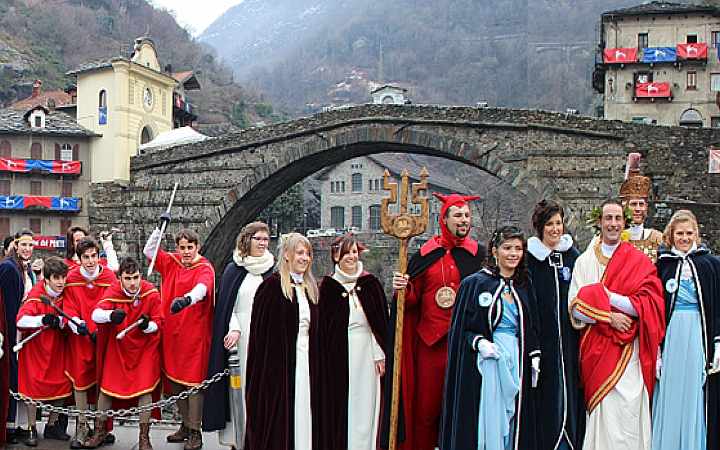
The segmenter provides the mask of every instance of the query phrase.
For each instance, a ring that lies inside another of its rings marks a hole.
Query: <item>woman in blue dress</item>
[[[535,301],[525,265],[525,238],[517,227],[503,227],[495,232],[491,241],[492,257],[487,267],[462,281],[458,294],[458,302],[454,309],[449,338],[448,361],[441,423],[440,450],[532,450],[536,448],[535,407],[529,390],[538,382],[540,353],[534,326],[535,314],[533,307]]]
[[[716,450],[720,448],[717,429],[719,401],[718,376],[712,374],[720,368],[720,273],[720,259],[711,255],[708,249],[700,246],[697,220],[691,211],[680,210],[673,215],[664,232],[665,249],[661,250],[657,263],[658,273],[664,285],[667,329],[657,367],[658,382],[653,407],[652,450]]]

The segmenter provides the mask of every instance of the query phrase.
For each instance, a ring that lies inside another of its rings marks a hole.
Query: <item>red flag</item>
[[[52,166],[52,173],[63,174],[81,174],[81,161],[66,161],[54,160]]]
[[[19,159],[12,159],[0,158],[0,171],[21,172],[27,172],[28,170],[25,160]]]
[[[677,57],[681,59],[690,60],[706,60],[707,58],[708,48],[706,43],[689,43],[685,44],[677,44]]]
[[[636,83],[635,97],[644,98],[664,98],[671,97],[672,94],[669,82],[654,82],[650,83]]]
[[[604,50],[604,63],[614,64],[627,63],[633,63],[637,62],[637,48],[611,48]]]
[[[25,196],[24,201],[24,207],[27,208],[34,206],[46,208],[50,208],[52,204],[52,197],[48,196]]]

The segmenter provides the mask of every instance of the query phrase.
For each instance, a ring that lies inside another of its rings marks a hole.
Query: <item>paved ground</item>
[[[118,425],[116,424],[113,431],[117,439],[114,445],[100,447],[109,450],[131,450],[137,448],[138,430],[137,425]],[[151,428],[151,440],[154,450],[182,450],[184,444],[170,444],[165,441],[165,436],[175,431],[177,427],[173,427],[166,425],[156,425]],[[69,449],[68,442],[56,441],[47,441],[42,439],[42,426],[38,425],[40,438],[39,445],[34,449],[41,450],[64,450]],[[231,448],[219,445],[217,432],[203,433],[203,450],[228,450]],[[23,444],[5,446],[8,450],[25,449],[30,449]],[[74,424],[71,423],[67,431],[74,430]]]

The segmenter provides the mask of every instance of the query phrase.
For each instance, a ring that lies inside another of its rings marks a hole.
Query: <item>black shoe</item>
[[[58,440],[63,441],[69,441],[70,437],[62,428],[61,424],[57,422],[52,425],[47,425],[44,427],[43,436],[44,439]]]
[[[8,428],[7,430],[6,428],[6,439],[7,443],[12,445],[19,444],[19,441],[16,433],[16,429],[12,428]]]
[[[103,443],[106,445],[110,445],[115,443],[116,439],[114,435],[110,432],[108,432],[104,439]]]
[[[38,444],[38,435],[37,431],[35,427],[31,427],[27,432],[27,436],[23,441],[26,446],[32,447],[36,447]]]

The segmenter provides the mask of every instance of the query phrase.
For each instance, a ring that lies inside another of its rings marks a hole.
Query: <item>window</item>
[[[107,94],[105,90],[100,90],[98,98],[98,125],[107,125]]]
[[[34,127],[39,128],[43,127],[42,126],[42,117],[39,115],[35,115],[34,118]]]
[[[29,219],[29,227],[31,231],[35,234],[40,234],[42,233],[41,224],[41,219],[39,218],[33,218]]]
[[[653,73],[651,72],[636,72],[634,76],[635,78],[635,84],[642,83],[649,83],[653,81]]]
[[[712,116],[711,119],[711,127],[714,128],[720,128],[720,116]]]
[[[687,74],[687,89],[690,90],[696,90],[697,86],[697,72],[693,71],[688,71]]]
[[[38,160],[42,160],[43,158],[42,152],[42,148],[41,144],[36,142],[31,145],[30,158],[31,159]]]
[[[98,102],[98,107],[101,108],[106,108],[107,106],[107,95],[105,90],[101,90],[99,93]]]
[[[353,206],[351,211],[352,213],[352,217],[351,219],[352,227],[356,227],[359,229],[363,228],[362,227],[362,207],[360,206]]]
[[[375,190],[380,190],[381,188],[381,180],[379,179],[375,179]]]
[[[688,34],[687,37],[686,41],[688,44],[691,43],[696,43],[698,42],[697,35],[695,34]]]
[[[69,219],[61,219],[60,222],[58,234],[60,235],[64,235],[66,234],[68,229],[72,226],[72,221]]]
[[[702,116],[698,110],[691,108],[689,108],[682,113],[679,119],[679,125],[689,127],[696,127],[698,128],[703,126],[703,120]]]
[[[0,219],[0,239],[4,239],[6,237],[10,235],[10,227],[9,218],[7,217],[3,217],[1,218]]]
[[[63,161],[71,161],[74,159],[74,155],[73,148],[71,145],[66,143],[67,144],[62,144],[60,151],[60,157],[59,159]]]
[[[335,192],[335,182],[333,181],[331,181],[330,186],[330,192],[333,193]]]
[[[0,180],[0,195],[4,195],[6,196],[11,195],[11,181],[9,180]]]
[[[63,181],[62,184],[61,196],[64,197],[72,197],[72,191],[73,191],[72,187],[73,183],[70,181]]]
[[[345,191],[345,181],[341,181],[340,183],[341,187],[340,191],[344,193]]]
[[[12,156],[11,145],[9,141],[3,140],[4,141],[0,141],[0,157],[3,158],[11,158]]]
[[[711,91],[718,92],[720,92],[720,73],[711,73],[710,77],[711,81]]]
[[[371,230],[375,231],[380,230],[381,226],[381,214],[380,205],[371,205],[369,208],[369,226]]]
[[[360,173],[353,173],[351,177],[352,187],[352,192],[362,192],[362,174]]]
[[[144,144],[149,142],[153,139],[152,137],[152,133],[151,129],[147,126],[146,126],[142,129],[141,136],[141,144]]]
[[[34,196],[37,196],[42,195],[42,183],[39,181],[31,181],[30,184],[30,194]]]
[[[639,33],[638,36],[638,48],[640,49],[647,48],[648,46],[648,33]]]
[[[373,191],[373,180],[368,180],[368,191]]]
[[[344,207],[331,207],[331,224],[330,226],[336,229],[344,229]]]
[[[711,47],[716,48],[720,45],[719,41],[720,39],[720,31],[712,31],[711,34]]]

